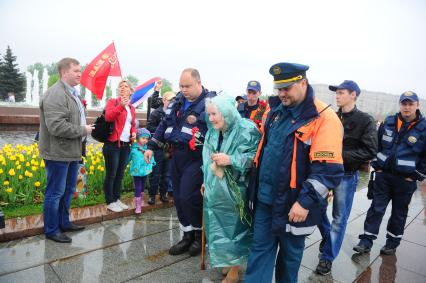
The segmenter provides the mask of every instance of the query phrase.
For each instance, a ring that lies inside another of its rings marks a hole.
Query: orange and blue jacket
[[[309,84],[301,116],[292,122],[290,133],[283,141],[285,150],[290,150],[294,154],[285,154],[280,166],[277,170],[278,185],[277,192],[272,205],[272,229],[275,234],[290,232],[295,235],[307,235],[313,233],[327,206],[327,197],[330,190],[338,186],[344,173],[342,154],[343,127],[335,112],[329,106],[315,98],[313,88]],[[260,163],[268,156],[262,156],[263,150],[267,143],[268,132],[276,116],[276,108],[281,102],[278,97],[271,97],[269,101],[270,108],[261,129],[263,135],[254,162],[256,167],[260,169]],[[295,223],[288,221],[288,214],[291,208],[297,200],[302,207],[309,210],[307,218],[304,222]],[[249,195],[256,198],[257,193]],[[258,181],[253,182],[258,186]]]

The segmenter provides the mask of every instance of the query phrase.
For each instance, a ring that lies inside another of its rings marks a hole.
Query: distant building
[[[380,92],[375,92],[364,90],[362,90],[360,95],[357,100],[357,107],[361,110],[366,112],[370,114],[377,120],[381,121],[388,115],[397,113],[399,110],[399,94],[397,95]],[[314,87],[316,97],[324,102],[332,105],[334,109],[338,109],[335,102],[335,93],[328,89],[328,85],[322,84],[313,84],[313,89]],[[420,99],[420,109],[423,114],[426,115],[426,99]]]

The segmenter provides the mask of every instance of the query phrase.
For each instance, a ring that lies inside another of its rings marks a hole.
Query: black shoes
[[[155,196],[149,196],[148,204],[150,205],[154,205],[155,203]]]
[[[360,243],[354,247],[353,246],[353,250],[359,253],[369,253],[371,249],[367,247]]]
[[[50,235],[46,235],[46,238],[49,239],[50,239],[56,242],[63,243],[71,243],[72,241],[73,240],[64,234],[60,232],[55,233],[57,234]]]
[[[194,240],[190,246],[188,250],[190,255],[192,256],[196,256],[201,252],[202,246],[202,238],[201,240],[202,231],[200,230],[195,230],[194,233]]]
[[[194,231],[190,231],[188,232],[184,232],[183,239],[176,244],[172,246],[169,250],[169,254],[172,255],[179,255],[184,253],[188,251],[189,248],[194,240]]]
[[[318,274],[323,275],[327,275],[331,273],[332,263],[332,262],[327,260],[321,259],[320,260],[315,271]]]
[[[160,195],[160,201],[163,203],[168,203],[169,201],[166,195],[164,194],[165,195]]]
[[[83,226],[76,225],[72,223],[70,223],[70,225],[68,227],[60,229],[64,232],[76,231],[80,231],[86,228]]]
[[[385,255],[394,255],[396,252],[396,246],[395,248],[389,247],[385,245],[385,246],[382,247],[380,251],[380,254]]]

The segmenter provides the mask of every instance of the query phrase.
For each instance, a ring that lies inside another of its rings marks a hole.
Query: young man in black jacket
[[[359,168],[374,158],[377,151],[377,137],[376,126],[373,118],[369,115],[356,108],[356,101],[361,91],[356,83],[350,80],[346,80],[338,86],[329,86],[330,90],[336,92],[336,103],[339,108],[337,113],[344,127],[343,148],[343,158],[345,174],[339,186],[333,190],[333,220],[331,226],[326,214],[324,212],[322,223],[318,226],[323,237],[320,247],[321,257],[316,270],[317,274],[326,275],[331,272],[332,261],[337,257],[343,241],[347,223],[350,213],[354,196],[358,182]]]
[[[153,171],[150,177],[149,197],[148,204],[152,205],[155,204],[155,197],[158,191],[160,192],[160,199],[163,203],[167,203],[168,199],[166,195],[168,187],[167,175],[168,165],[168,157],[164,147],[154,151],[155,160],[157,164],[154,166]],[[162,99],[161,106],[156,109],[149,115],[147,124],[147,128],[154,136],[156,129],[166,114],[167,108],[171,102],[175,99],[176,96],[174,92],[170,91],[163,94]]]

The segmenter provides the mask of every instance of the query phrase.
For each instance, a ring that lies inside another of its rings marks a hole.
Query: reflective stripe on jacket
[[[376,170],[381,169],[394,174],[399,174],[405,177],[409,177],[415,180],[423,181],[426,176],[426,121],[418,111],[416,119],[408,125],[402,126],[403,124],[398,114],[387,117],[384,122],[380,127],[378,135],[379,139],[379,151],[372,165]]]

